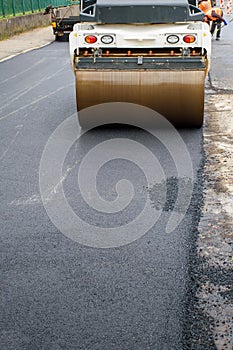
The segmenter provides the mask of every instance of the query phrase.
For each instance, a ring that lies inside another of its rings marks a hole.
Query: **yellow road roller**
[[[192,127],[201,127],[203,123],[205,78],[209,69],[211,50],[211,37],[208,25],[203,22],[204,13],[198,8],[195,0],[82,0],[81,4],[80,23],[75,24],[69,38],[69,42],[71,61],[76,79],[76,95],[78,112],[88,107],[111,102],[125,102],[137,104],[148,107],[166,118],[175,126]],[[85,126],[86,122],[81,112],[79,118],[80,126]]]

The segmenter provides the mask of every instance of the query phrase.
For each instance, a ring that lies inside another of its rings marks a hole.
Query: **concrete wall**
[[[39,27],[48,26],[51,22],[50,15],[44,15],[41,13],[37,13],[35,14],[31,14],[20,16],[13,17],[6,19],[1,19],[0,22],[0,40],[6,39],[6,38],[25,31]]]

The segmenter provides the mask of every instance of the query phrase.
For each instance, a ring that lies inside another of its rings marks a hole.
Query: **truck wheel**
[[[63,35],[64,41],[69,42],[69,33],[67,33]]]
[[[57,41],[61,41],[61,35],[60,37],[57,33],[55,36],[55,40]]]
[[[55,39],[57,41],[64,42],[68,42],[69,40],[69,35],[70,34],[66,33],[62,35],[60,35],[56,34]]]

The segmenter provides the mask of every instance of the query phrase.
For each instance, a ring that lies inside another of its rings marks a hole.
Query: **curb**
[[[36,50],[43,47],[50,45],[53,41],[50,41],[46,43],[41,45],[37,46],[27,49],[24,50],[14,54],[6,57],[2,59],[0,59],[0,63],[6,61],[15,57],[21,54],[23,54],[31,51]]]

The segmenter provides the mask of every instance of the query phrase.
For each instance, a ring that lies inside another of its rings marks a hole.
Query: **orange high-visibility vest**
[[[210,20],[215,21],[219,19],[217,18],[212,15],[212,11],[213,11],[217,14],[222,17],[223,13],[223,11],[219,8],[212,8],[212,9],[205,13],[205,14]]]
[[[199,8],[206,14],[207,11],[211,10],[212,7],[211,0],[204,0],[206,1],[202,1],[199,5]]]

